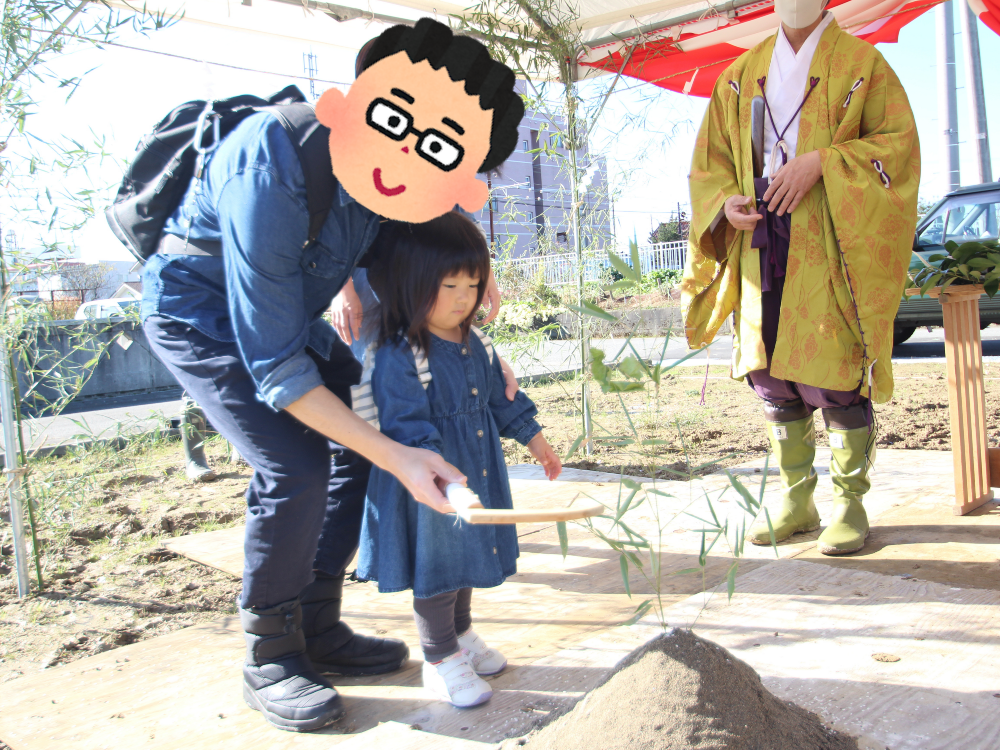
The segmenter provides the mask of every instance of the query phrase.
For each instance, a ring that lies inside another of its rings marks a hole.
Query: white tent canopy
[[[630,0],[556,0],[554,7],[559,18],[573,18],[578,31],[577,78],[582,78],[618,70],[669,89],[707,96],[721,69],[741,53],[775,32],[779,21],[773,11],[773,0],[730,0],[717,4],[684,0],[656,0],[647,3]],[[430,0],[342,0],[335,2],[311,0],[208,0],[148,0],[147,8],[184,13],[187,20],[241,29],[277,33],[315,42],[325,42],[336,25],[341,39],[345,28],[357,28],[357,33],[348,35],[357,48],[389,25],[431,16],[443,22],[470,14],[470,7]],[[843,29],[870,42],[895,41],[900,28],[941,0],[830,0],[831,11]],[[531,24],[525,11],[517,21]],[[122,0],[112,0],[112,4],[128,8]]]

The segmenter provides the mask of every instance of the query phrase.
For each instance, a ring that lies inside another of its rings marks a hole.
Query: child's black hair
[[[405,51],[413,64],[426,59],[435,71],[444,66],[453,82],[464,81],[465,92],[471,96],[478,96],[481,109],[493,111],[490,150],[477,172],[486,172],[503,163],[515,149],[518,138],[518,127],[524,113],[523,101],[514,89],[515,77],[510,68],[493,60],[485,46],[470,37],[454,34],[449,27],[430,18],[422,18],[412,27],[401,25],[391,27],[365,46],[358,58],[357,73],[398,52]]]
[[[373,246],[376,261],[368,271],[369,283],[380,301],[378,312],[373,322],[377,327],[377,340],[380,345],[402,334],[410,344],[417,344],[426,351],[431,343],[427,319],[436,302],[442,279],[463,271],[479,279],[477,300],[472,312],[462,324],[463,339],[468,336],[469,329],[482,301],[490,272],[490,255],[485,237],[473,222],[459,213],[450,212],[429,222],[418,224],[391,222],[384,224]]]

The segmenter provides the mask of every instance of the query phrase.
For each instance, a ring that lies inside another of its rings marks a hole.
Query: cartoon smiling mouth
[[[406,188],[406,186],[402,184],[391,188],[384,185],[381,178],[381,168],[375,168],[373,172],[373,179],[376,189],[382,194],[390,197],[398,195],[404,192]]]

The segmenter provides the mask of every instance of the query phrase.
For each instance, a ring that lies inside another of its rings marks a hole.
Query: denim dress
[[[371,385],[382,432],[400,444],[436,451],[468,477],[468,485],[486,508],[512,509],[512,500],[500,436],[526,444],[542,429],[535,420],[536,406],[520,391],[514,401],[508,401],[498,356],[492,363],[483,344],[473,335],[464,343],[454,343],[432,336],[428,356],[431,380],[426,391],[419,381],[413,352],[406,341],[388,342],[377,350]],[[412,589],[416,598],[425,598],[467,587],[495,587],[515,572],[518,547],[515,525],[472,525],[418,503],[393,475],[376,467],[371,472],[361,535],[358,576],[378,582],[380,593]]]

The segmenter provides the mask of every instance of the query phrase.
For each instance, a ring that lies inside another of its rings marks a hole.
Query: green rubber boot
[[[796,533],[815,531],[820,525],[820,517],[813,500],[813,494],[817,481],[817,475],[813,467],[816,449],[813,417],[810,413],[807,417],[787,422],[767,422],[767,430],[773,453],[777,460],[783,489],[782,508],[770,517],[776,543],[781,542]],[[772,543],[766,519],[751,526],[745,539],[756,545],[768,545]]]
[[[869,458],[865,452],[871,437],[868,427],[849,429],[835,429],[828,425],[827,430],[830,440],[832,454],[830,472],[833,485],[833,514],[829,524],[818,538],[818,549],[824,555],[839,555],[852,553],[862,549],[869,532],[869,522],[861,499],[871,486],[868,476]],[[872,443],[870,457],[873,463],[875,456],[875,447]]]

